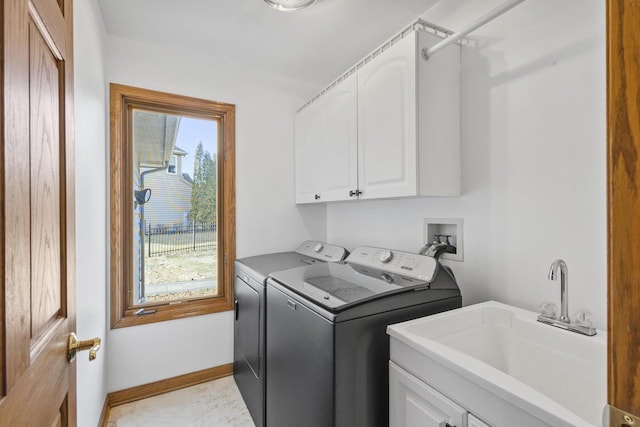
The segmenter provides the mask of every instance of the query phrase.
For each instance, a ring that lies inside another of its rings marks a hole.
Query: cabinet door
[[[296,115],[295,124],[295,183],[296,203],[306,203],[323,202],[321,191],[322,185],[322,171],[321,134],[323,127],[322,100],[318,100]]]
[[[472,414],[468,414],[468,418],[467,427],[490,427],[489,425],[477,418],[473,415]]]
[[[378,55],[358,71],[358,166],[360,198],[373,198],[411,196],[417,194],[416,108],[416,36],[412,33]]]
[[[324,123],[319,143],[321,144],[323,171],[322,201],[328,201],[347,200],[351,198],[348,192],[357,190],[358,186],[357,163],[357,75],[354,73],[328,92],[324,97],[323,109]]]
[[[390,427],[463,427],[467,416],[467,411],[440,393],[390,361],[389,385],[390,389],[389,404]]]

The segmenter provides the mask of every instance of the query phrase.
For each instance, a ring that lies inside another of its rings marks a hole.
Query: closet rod
[[[470,23],[457,32],[444,39],[430,48],[429,49],[425,48],[422,51],[422,55],[425,60],[427,60],[434,54],[448,45],[457,41],[464,37],[473,31],[494,19],[526,0],[508,0]]]

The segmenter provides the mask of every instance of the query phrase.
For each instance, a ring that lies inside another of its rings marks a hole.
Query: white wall
[[[294,206],[293,115],[303,98],[320,89],[262,74],[259,69],[241,68],[199,52],[107,37],[106,81],[216,100],[236,104],[237,246],[237,257],[291,249],[305,238],[325,240],[351,248],[363,244],[416,251],[423,243],[422,220],[428,217],[465,218],[465,259],[463,263],[449,262],[460,281],[465,304],[492,299],[535,310],[542,300],[559,301],[559,285],[546,280],[548,267],[555,258],[564,258],[569,265],[571,308],[589,307],[599,328],[606,326],[605,106],[604,5],[599,1],[567,0],[539,0],[526,2],[474,33],[478,46],[463,49],[462,140],[463,197],[338,203],[321,206]],[[232,362],[232,316],[230,312],[135,327],[107,331],[105,346],[109,376],[106,387],[112,391]],[[422,17],[454,30],[502,1],[498,0],[451,0],[439,3]],[[100,259],[87,239],[80,269],[103,271],[106,254],[100,246]],[[101,151],[99,167],[85,162],[86,174],[103,189],[108,157]],[[98,218],[108,211],[103,199],[91,211],[104,207]],[[100,61],[90,59],[83,66],[90,70]],[[92,25],[78,20],[76,26],[87,29]],[[105,131],[103,125],[91,128],[97,134]],[[100,282],[100,293],[109,287]],[[103,235],[92,237],[101,244]]]
[[[270,252],[292,250],[305,238],[323,239],[326,233],[326,215],[324,206],[296,207],[294,201],[293,137],[293,115],[303,98],[291,95],[306,90],[293,82],[261,74],[260,70],[235,67],[222,59],[208,56],[206,51],[191,51],[144,43],[108,36],[107,63],[107,81],[236,104],[236,184],[237,256],[241,257]],[[108,350],[109,392],[232,362],[233,318],[232,311],[210,315],[108,331]]]
[[[423,243],[423,218],[434,217],[464,218],[464,262],[447,262],[453,267],[462,288],[464,304],[493,299],[533,310],[545,299],[559,303],[559,283],[546,280],[549,267],[555,258],[563,258],[569,266],[570,311],[584,307],[592,311],[595,324],[600,328],[606,328],[605,79],[605,22],[603,2],[576,0],[538,0],[525,2],[471,35],[479,45],[463,48],[462,111],[462,152],[463,196],[456,198],[434,198],[330,204],[327,210],[327,241],[351,247],[362,244],[416,251]],[[450,0],[436,4],[423,18],[455,30],[498,4],[503,0]]]
[[[106,147],[106,99],[104,61],[104,39],[105,35],[99,8],[95,0],[74,2],[74,39],[76,147],[76,206],[77,324],[76,333],[82,339],[98,336],[103,338],[103,345],[96,359],[89,364],[87,353],[80,353],[76,359],[77,371],[77,406],[79,426],[94,426],[98,424],[107,391],[106,368],[108,342],[105,338],[107,313],[107,246],[106,231],[107,211],[106,196],[107,192]]]

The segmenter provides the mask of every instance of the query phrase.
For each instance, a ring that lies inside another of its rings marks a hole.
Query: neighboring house
[[[145,188],[151,189],[151,200],[145,204],[144,216],[147,226],[168,225],[185,225],[189,223],[189,213],[191,209],[191,198],[193,182],[188,174],[182,171],[182,159],[189,153],[175,146],[166,168],[158,170],[142,168],[143,184]]]
[[[181,117],[143,111],[135,111],[133,131],[134,141],[132,153],[134,167],[132,197],[135,190],[151,189],[151,199],[145,204],[134,203],[133,234],[139,238],[134,239],[133,257],[134,261],[133,279],[138,285],[134,287],[134,301],[144,301],[145,291],[144,253],[146,237],[145,232],[148,226],[184,224],[187,220],[191,207],[192,183],[190,177],[182,175],[182,160],[187,153],[175,145]]]
[[[135,212],[140,220],[146,224],[159,225],[179,225],[187,223],[191,205],[192,179],[182,172],[182,160],[189,153],[175,146],[180,121],[180,117],[172,116],[141,111],[136,111],[134,117],[134,190],[151,189],[151,198],[146,204],[137,206]]]

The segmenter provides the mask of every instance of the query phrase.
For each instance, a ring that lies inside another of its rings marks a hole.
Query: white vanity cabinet
[[[442,39],[432,34],[418,29],[402,33],[373,53],[350,71],[349,76],[302,109],[296,119],[296,203],[358,199],[392,198],[416,196],[455,196],[460,194],[460,46],[453,44],[443,49],[428,60],[421,58],[422,49],[433,45]],[[309,157],[315,156],[322,178],[317,178]],[[313,181],[317,189],[310,200],[307,185]],[[309,144],[320,144],[312,149]]]
[[[468,414],[468,416],[467,427],[490,427],[490,426],[479,419],[472,414]]]
[[[470,412],[395,363],[390,360],[389,367],[389,427],[492,427],[482,421]]]
[[[462,427],[466,426],[467,411],[440,393],[392,362],[390,362],[389,377],[389,423],[390,427]]]

